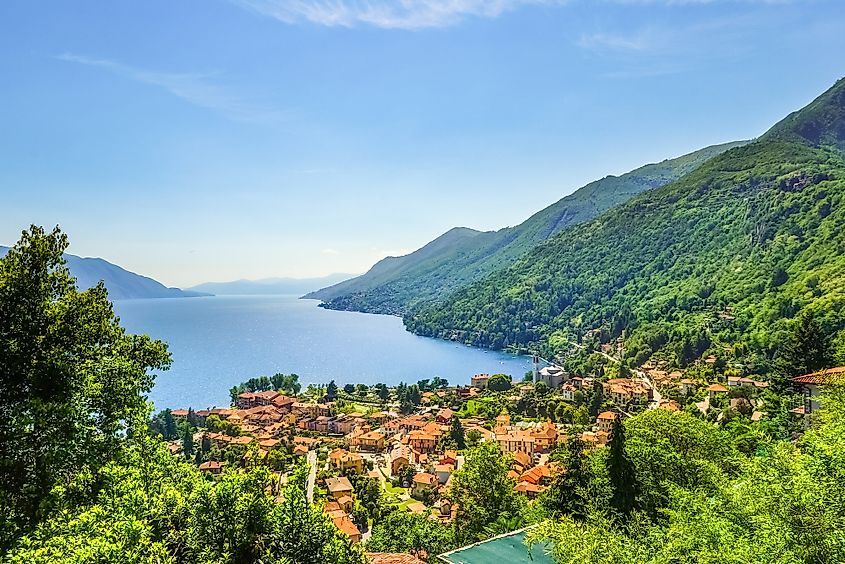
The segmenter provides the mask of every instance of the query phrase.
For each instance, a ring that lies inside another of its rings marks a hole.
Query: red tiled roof
[[[832,368],[796,377],[791,380],[795,383],[802,384],[821,385],[830,383],[834,381],[841,381],[845,380],[845,366]]]

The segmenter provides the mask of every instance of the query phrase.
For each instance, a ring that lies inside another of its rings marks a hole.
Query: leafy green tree
[[[388,388],[385,384],[381,383],[377,383],[375,386],[377,396],[383,401],[387,401],[390,397],[390,392]]]
[[[328,401],[332,401],[335,399],[337,392],[337,386],[334,380],[331,380],[326,388],[326,392],[325,396]]]
[[[426,515],[409,513],[398,509],[387,514],[383,521],[373,526],[372,535],[365,545],[366,550],[372,552],[402,552],[409,553],[421,558],[426,558],[433,564],[437,562],[436,556],[452,549],[456,546],[452,529],[430,519]]]
[[[81,292],[76,289],[62,255],[68,245],[67,237],[57,228],[47,234],[43,228],[32,226],[0,261],[0,420],[0,514],[0,552],[21,534],[31,530],[44,517],[50,492],[57,485],[67,484],[80,474],[93,475],[120,451],[127,433],[138,432],[136,425],[148,426],[144,395],[152,389],[154,377],[149,371],[166,369],[171,361],[164,344],[144,336],[129,335],[121,328],[102,284]]]
[[[344,385],[343,389],[345,393],[350,395],[354,393],[355,391],[355,385],[350,383],[348,383]]]
[[[503,455],[496,443],[486,442],[466,452],[466,462],[452,474],[452,484],[447,497],[459,507],[454,523],[455,537],[459,544],[465,544],[479,540],[484,537],[484,529],[502,516],[515,516],[524,508],[524,500],[514,491],[515,481],[507,475],[511,469],[511,457]]]
[[[511,382],[510,377],[504,374],[494,374],[489,378],[487,388],[493,391],[505,391],[511,388]]]

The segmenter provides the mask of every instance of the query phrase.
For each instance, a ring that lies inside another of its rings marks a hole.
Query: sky
[[[361,273],[382,257],[411,252],[455,225],[487,230],[514,225],[590,181],[717,143],[756,137],[789,112],[802,107],[845,74],[845,2],[834,0],[199,0],[91,1],[3,0],[0,13],[0,244],[13,244],[28,225],[60,226],[71,237],[70,253],[100,257],[173,286],[244,278],[321,276],[334,272]]]

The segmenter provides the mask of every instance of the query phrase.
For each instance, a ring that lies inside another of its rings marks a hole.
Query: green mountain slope
[[[534,247],[567,227],[593,219],[604,211],[640,193],[663,185],[686,174],[717,154],[748,142],[743,141],[708,147],[681,157],[647,165],[620,176],[610,176],[593,182],[537,213],[518,226],[489,232],[481,232],[466,228],[454,228],[415,252],[401,257],[389,257],[379,262],[364,275],[309,294],[304,297],[322,300],[327,308],[382,313],[403,314],[420,304],[440,299],[454,291],[509,265]]]
[[[845,299],[845,167],[842,150],[845,79],[802,111],[790,115],[759,140],[721,154],[675,182],[640,195],[589,222],[565,231],[538,247],[510,267],[454,294],[444,303],[423,308],[405,319],[407,329],[419,334],[459,340],[479,346],[533,348],[552,355],[591,329],[601,329],[606,340],[626,331],[628,356],[640,363],[657,351],[683,365],[709,350],[724,353],[726,345],[738,356],[766,363],[795,315],[804,310],[816,312],[829,332],[842,328]]]

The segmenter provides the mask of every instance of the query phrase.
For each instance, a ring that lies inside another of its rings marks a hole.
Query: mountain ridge
[[[194,297],[208,296],[209,294],[166,286],[150,277],[134,273],[104,259],[96,257],[81,257],[76,255],[65,253],[64,257],[72,276],[76,279],[78,289],[83,290],[94,286],[103,279],[111,300],[163,298]],[[9,247],[0,245],[0,259],[8,252]]]
[[[637,365],[657,354],[680,366],[693,361],[705,353],[737,356],[760,369],[769,369],[798,314],[817,314],[827,335],[844,329],[845,322],[845,152],[840,148],[845,138],[841,117],[845,112],[845,81],[839,81],[805,108],[786,116],[755,142],[722,153],[680,179],[640,195],[541,244],[511,266],[457,292],[436,307],[426,306],[405,317],[406,328],[418,334],[452,339],[483,347],[533,349],[553,356],[595,329],[605,343],[625,333],[627,357]]]
[[[402,257],[389,257],[381,261],[360,277],[308,294],[305,298],[322,300],[326,308],[403,315],[421,303],[436,300],[495,271],[508,266],[533,247],[569,226],[585,221],[643,191],[654,189],[694,169],[714,156],[749,141],[737,141],[707,147],[678,157],[644,165],[619,176],[609,175],[584,186],[534,214],[518,225],[494,231],[479,231],[464,227],[451,229],[416,251]]]
[[[340,273],[334,273],[326,276],[309,278],[275,277],[255,280],[241,279],[224,282],[207,282],[192,286],[186,289],[192,291],[208,292],[217,295],[262,295],[285,294],[299,295],[303,293],[311,291],[327,284],[335,284],[356,276],[352,274]]]

